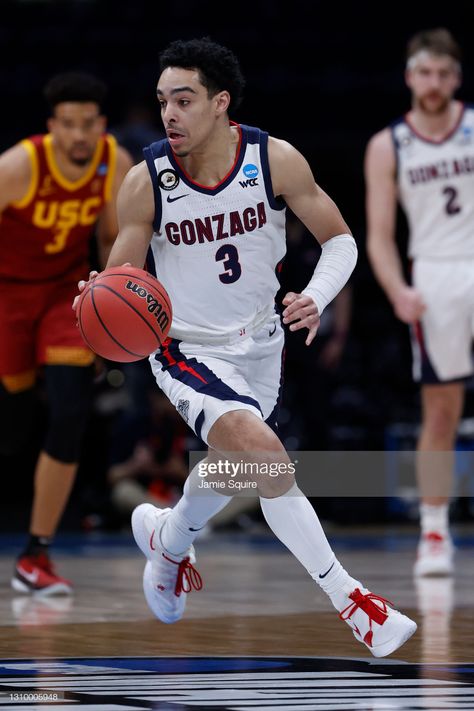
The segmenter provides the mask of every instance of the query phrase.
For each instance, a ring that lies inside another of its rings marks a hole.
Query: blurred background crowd
[[[325,312],[319,334],[313,346],[306,348],[302,332],[287,338],[284,393],[280,421],[283,442],[289,450],[371,450],[413,448],[419,415],[418,391],[412,382],[408,329],[396,320],[369,267],[365,252],[363,156],[369,136],[408,109],[409,95],[403,80],[405,43],[412,33],[424,27],[448,26],[463,47],[464,82],[458,97],[474,101],[474,49],[470,40],[474,18],[474,4],[456,1],[442,11],[423,3],[399,3],[374,14],[367,3],[286,2],[261,0],[222,7],[204,0],[175,3],[90,0],[3,0],[0,33],[4,57],[0,78],[2,102],[1,151],[26,136],[42,132],[47,114],[41,90],[50,76],[60,71],[83,70],[96,74],[108,84],[107,112],[109,129],[139,162],[142,147],[162,136],[155,91],[158,53],[172,39],[208,35],[235,50],[247,79],[245,98],[236,120],[259,127],[294,144],[306,156],[320,185],[334,198],[357,239],[360,260],[349,284]],[[94,404],[89,421],[78,479],[62,527],[71,530],[116,530],[128,524],[129,511],[146,496],[167,504],[175,502],[187,472],[187,452],[202,445],[156,387],[147,361],[125,365],[97,362]],[[34,462],[42,439],[47,404],[38,396],[35,436],[20,458],[2,461],[3,487],[1,526],[3,531],[24,530],[27,522]],[[299,291],[307,284],[319,255],[319,246],[300,223],[288,214],[288,253],[283,267],[281,296],[289,290]],[[374,501],[352,504],[323,502],[323,514],[341,521],[352,520],[363,511],[364,521],[377,521],[383,510]],[[460,443],[470,448],[471,419],[474,415],[474,385],[469,383]],[[458,518],[472,517],[468,499],[458,503]],[[244,516],[237,513],[221,525],[244,523]],[[401,218],[398,238],[403,246],[407,234]]]

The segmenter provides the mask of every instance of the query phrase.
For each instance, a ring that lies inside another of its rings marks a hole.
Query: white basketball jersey
[[[445,140],[435,142],[420,136],[404,117],[393,123],[391,127],[397,154],[399,198],[407,217],[410,232],[409,239],[409,257],[448,258],[474,257],[474,107],[464,107],[459,123]]]
[[[173,309],[171,337],[198,342],[230,341],[236,333],[246,336],[263,323],[274,310],[274,299],[279,286],[276,270],[286,251],[285,228],[285,202],[273,196],[267,153],[268,134],[256,128],[239,125],[240,140],[233,168],[219,184],[209,188],[194,182],[182,167],[166,139],[155,143],[143,150],[153,183],[155,202],[154,232],[147,266],[164,285],[170,296]]]

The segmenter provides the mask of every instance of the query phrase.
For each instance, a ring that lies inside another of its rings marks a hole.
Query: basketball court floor
[[[12,537],[2,538],[0,616],[0,709],[82,709],[102,711],[141,709],[180,711],[195,709],[258,709],[338,711],[474,709],[474,526],[464,525],[454,529],[457,548],[455,577],[413,580],[412,569],[417,532],[403,528],[364,529],[327,527],[328,536],[344,566],[375,592],[387,598],[419,623],[418,631],[394,656],[378,661],[358,642],[302,567],[264,527],[254,533],[214,534],[197,542],[198,568],[204,580],[203,591],[190,593],[185,618],[170,627],[153,618],[146,605],[140,584],[144,560],[128,532],[115,535],[60,536],[55,559],[62,574],[76,581],[75,596],[37,599],[18,595],[8,587],[13,560],[22,542]]]

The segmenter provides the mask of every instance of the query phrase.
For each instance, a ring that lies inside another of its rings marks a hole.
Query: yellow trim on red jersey
[[[53,148],[53,140],[51,134],[47,134],[44,138],[44,144],[47,164],[51,173],[58,184],[67,191],[75,191],[79,189],[92,179],[96,172],[100,160],[102,156],[104,145],[104,138],[102,137],[98,140],[91,163],[86,173],[78,180],[73,182],[67,179],[60,171],[55,160]]]
[[[45,364],[50,365],[62,365],[85,366],[91,365],[95,359],[94,353],[85,347],[50,346],[46,348],[45,360]]]
[[[116,171],[117,155],[117,142],[114,136],[108,133],[105,137],[109,148],[109,159],[108,170],[105,182],[104,195],[104,199],[107,203],[112,199],[113,185]]]
[[[25,149],[29,156],[31,167],[31,175],[29,187],[24,197],[17,201],[13,201],[11,204],[14,208],[19,209],[25,208],[32,200],[37,190],[39,177],[39,163],[37,151],[32,141],[28,139],[24,139],[19,144]]]

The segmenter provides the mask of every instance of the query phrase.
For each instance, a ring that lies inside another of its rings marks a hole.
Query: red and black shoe
[[[16,563],[14,575],[11,581],[11,586],[16,592],[27,593],[45,596],[54,595],[67,595],[72,594],[73,590],[72,583],[68,580],[57,575],[51,562],[47,554],[41,553],[37,555],[24,555],[19,558]]]

